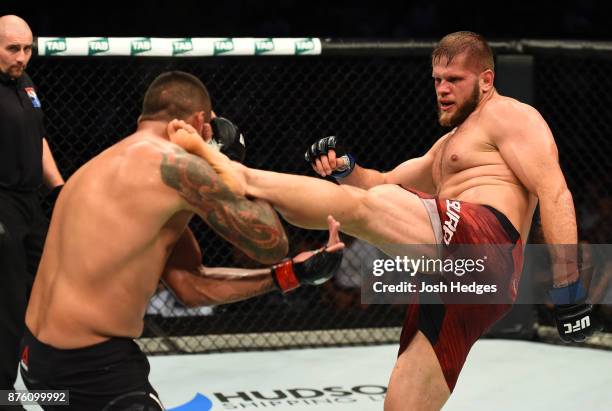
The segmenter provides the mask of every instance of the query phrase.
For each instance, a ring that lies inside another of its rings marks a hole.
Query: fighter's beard
[[[439,124],[444,127],[456,127],[464,122],[467,118],[476,108],[479,102],[479,91],[478,82],[474,86],[471,96],[468,99],[463,105],[459,106],[457,110],[454,115],[449,118],[443,119],[442,116],[443,113],[439,104],[438,105],[438,112]]]

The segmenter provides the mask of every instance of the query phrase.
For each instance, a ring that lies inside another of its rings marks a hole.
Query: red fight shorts
[[[422,300],[420,295],[415,304],[409,304],[400,339],[399,356],[405,350],[417,331],[421,331],[431,343],[451,393],[455,386],[460,372],[472,346],[491,326],[508,312],[516,298],[518,284],[523,263],[523,253],[520,235],[504,214],[489,206],[432,197],[426,194],[409,190],[420,197],[429,215],[437,242],[443,255],[452,255],[454,249],[461,245],[483,245],[487,255],[486,269],[481,273],[471,276],[471,281],[486,283],[494,282],[499,287],[495,303],[456,304],[443,297],[435,304],[419,304]],[[479,249],[473,246],[469,249]]]

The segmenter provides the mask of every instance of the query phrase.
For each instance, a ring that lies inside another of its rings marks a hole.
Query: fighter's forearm
[[[247,195],[267,201],[288,221],[292,224],[300,227],[312,229],[325,229],[327,225],[327,216],[331,215],[342,224],[343,230],[351,230],[352,225],[359,224],[364,212],[364,199],[367,191],[354,187],[340,186],[328,181],[316,178],[245,168]]]
[[[551,255],[553,266],[553,279],[554,285],[558,287],[573,283],[579,279],[576,218],[572,196],[567,187],[563,187],[556,192],[540,196],[540,209],[542,229],[546,243],[550,245]]]
[[[248,269],[244,268],[228,267],[207,267],[201,266],[198,270],[198,276],[205,277],[229,280],[239,280],[243,278],[251,278],[269,276],[271,273],[271,268]]]
[[[266,293],[275,289],[270,268],[258,269],[218,268],[201,268],[193,271],[176,270],[168,271],[164,277],[165,283],[173,290],[179,300],[190,307],[217,305],[235,302]]]
[[[362,167],[356,164],[352,172],[347,176],[337,180],[340,184],[343,184],[361,188],[366,190],[375,186],[381,185],[386,183],[385,174],[379,171]]]

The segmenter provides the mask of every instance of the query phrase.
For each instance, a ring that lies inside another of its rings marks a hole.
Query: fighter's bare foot
[[[169,138],[172,143],[176,144],[188,152],[199,157],[208,162],[223,181],[235,195],[244,196],[246,191],[246,183],[243,175],[232,166],[232,161],[226,156],[205,142],[203,139],[192,126],[181,120],[175,120],[168,123],[167,131]]]
[[[182,120],[174,119],[168,123],[167,130],[168,135],[171,142],[179,146],[188,152],[194,154],[201,150],[200,146],[205,144],[204,140],[192,126]]]

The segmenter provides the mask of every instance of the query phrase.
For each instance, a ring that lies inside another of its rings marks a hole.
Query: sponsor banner
[[[361,295],[363,304],[407,304],[411,303],[430,304],[549,304],[554,301],[566,304],[580,303],[585,301],[596,304],[612,304],[612,244],[553,245],[529,245],[525,246],[508,244],[466,245],[451,244],[451,246],[441,245],[391,245],[380,247],[388,253],[368,253],[352,256],[346,252],[344,258],[359,258],[361,270]],[[576,287],[578,281],[582,286]]]
[[[134,37],[117,38],[113,37],[81,37],[77,38],[55,37],[38,37],[38,56],[146,56],[157,57],[222,56],[281,55],[316,55],[321,54],[321,42],[319,38],[168,38]]]
[[[341,410],[361,406],[370,409],[381,409],[384,402],[387,386],[372,384],[345,385],[338,384],[331,386],[304,386],[287,388],[277,387],[266,389],[259,389],[232,391],[197,393],[187,402],[181,405],[168,409],[168,411],[194,411],[252,409],[269,408],[285,410],[290,409],[306,410],[323,408],[327,410],[336,409]]]

